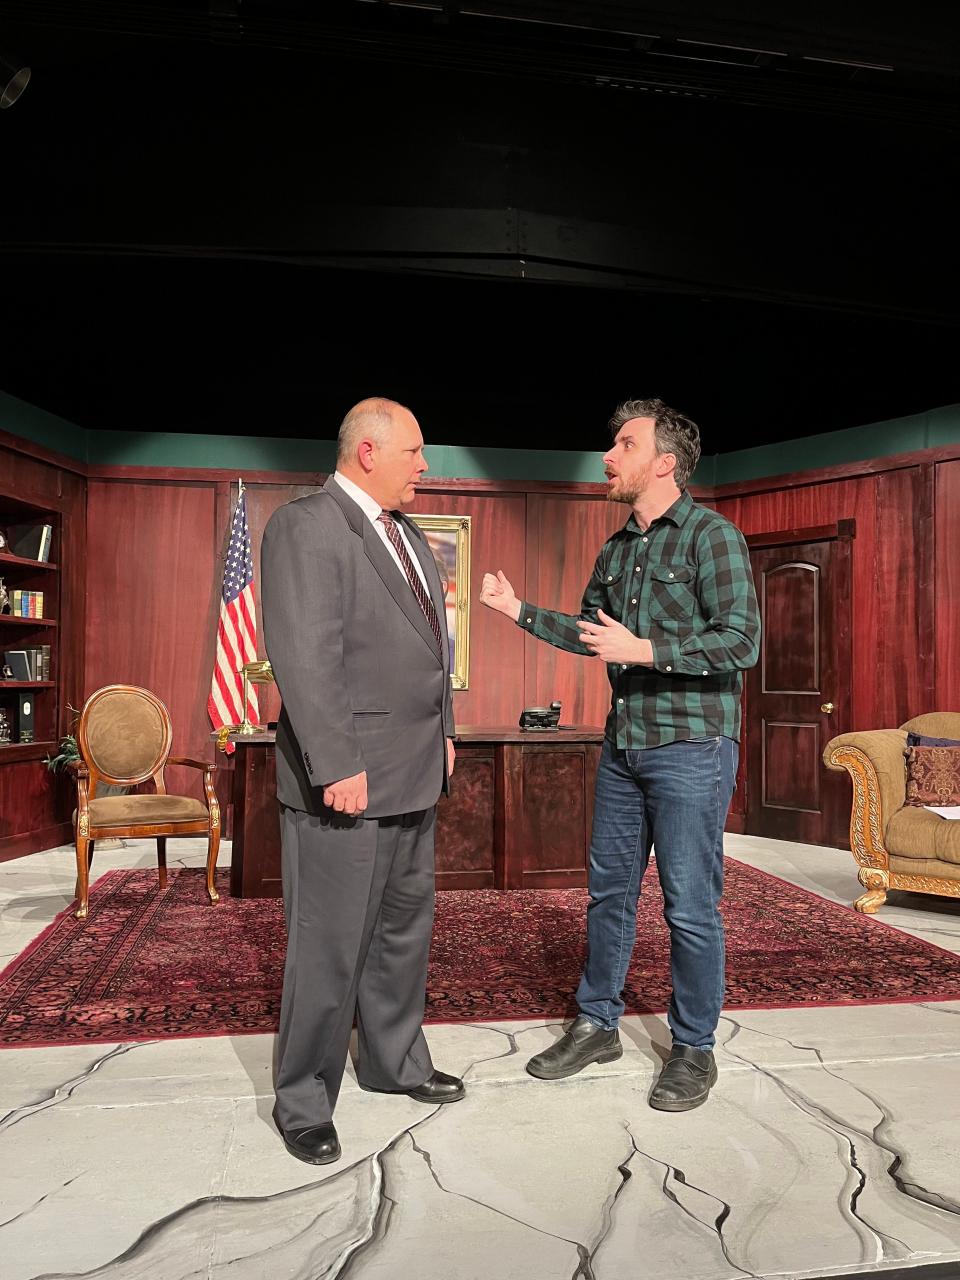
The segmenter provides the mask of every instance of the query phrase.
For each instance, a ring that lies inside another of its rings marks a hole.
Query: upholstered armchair
[[[109,837],[156,838],[160,889],[166,888],[166,839],[170,836],[207,836],[206,887],[212,905],[219,901],[214,879],[220,836],[220,811],[213,783],[215,765],[171,755],[172,727],[168,710],[157,696],[145,689],[127,685],[112,685],[97,690],[86,701],[80,715],[76,736],[82,759],[73,763],[78,795],[75,817],[77,873],[75,918],[82,920],[87,917],[89,872],[96,840]],[[205,802],[191,797],[166,794],[163,769],[169,763],[203,771]],[[131,787],[153,780],[155,793],[97,796],[98,786],[105,783]]]
[[[930,737],[960,739],[960,713],[926,713],[907,722],[898,729],[882,729],[841,734],[829,741],[822,755],[828,767],[849,772],[853,786],[850,839],[852,853],[859,867],[859,880],[867,891],[853,903],[858,911],[875,912],[884,903],[889,888],[960,898],[960,821],[948,820],[924,808],[906,805],[907,779],[905,752],[908,731]]]

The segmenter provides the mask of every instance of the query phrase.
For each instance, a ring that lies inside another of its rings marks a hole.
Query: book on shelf
[[[50,677],[50,668],[51,646],[31,646],[20,650],[4,651],[3,662],[12,670],[12,679],[27,681],[48,681]]]
[[[10,602],[13,616],[22,617],[43,618],[43,592],[17,589],[10,593]]]
[[[12,553],[23,558],[45,562],[49,560],[52,543],[52,524],[16,524],[8,526],[6,530],[7,539]]]

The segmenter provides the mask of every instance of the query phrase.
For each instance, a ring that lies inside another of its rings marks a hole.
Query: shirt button
[[[626,670],[628,665],[628,664],[623,663],[625,664],[621,664],[621,670]]]
[[[637,604],[637,598],[632,598],[631,603],[633,604]]]
[[[643,543],[647,543],[648,542],[648,538],[647,537],[643,537],[642,539]]]
[[[607,577],[608,582],[612,581],[613,579],[612,575],[608,575],[608,579]]]
[[[669,578],[673,579],[675,576],[676,575],[672,572],[669,573]]]
[[[528,624],[532,623],[532,617],[528,617],[527,616],[526,621]]]
[[[705,676],[709,675],[709,671],[707,670],[703,670],[702,674]]]
[[[618,699],[618,703],[623,706],[624,701],[624,697],[623,699],[622,697]]]
[[[668,672],[672,671],[672,666],[668,665],[664,669]]]

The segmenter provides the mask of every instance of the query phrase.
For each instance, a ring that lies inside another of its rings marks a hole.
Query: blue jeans
[[[644,750],[622,750],[605,740],[597,774],[589,872],[588,957],[576,998],[582,1013],[604,1029],[614,1029],[625,1009],[621,996],[636,937],[636,913],[642,880],[653,845],[671,939],[672,995],[668,1018],[675,1043],[706,1049],[712,1048],[724,994],[724,935],[719,903],[723,888],[723,828],[735,784],[739,745],[727,737],[680,741]]]

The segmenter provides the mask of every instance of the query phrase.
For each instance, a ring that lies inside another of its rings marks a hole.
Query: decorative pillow
[[[908,732],[907,741],[907,748],[912,747],[921,746],[928,747],[932,746],[941,747],[960,747],[960,739],[954,739],[934,737],[919,734],[912,732]]]
[[[907,791],[906,804],[916,806],[960,806],[960,747],[939,747],[917,746],[907,748],[905,753],[907,765]]]

